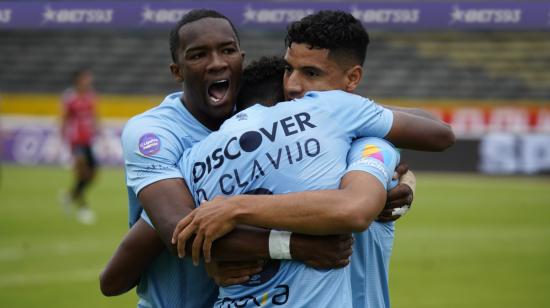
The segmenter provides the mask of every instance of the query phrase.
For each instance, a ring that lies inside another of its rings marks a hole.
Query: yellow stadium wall
[[[52,94],[30,94],[10,93],[8,94],[0,94],[0,113],[4,115],[8,114],[17,115],[50,116],[55,116],[59,115],[60,109],[60,96]],[[100,95],[98,110],[100,118],[128,118],[151,108],[159,104],[164,96],[117,95]]]

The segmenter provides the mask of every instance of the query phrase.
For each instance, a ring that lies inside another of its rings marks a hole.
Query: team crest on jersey
[[[378,146],[370,144],[366,144],[362,152],[362,156],[363,158],[370,157],[374,158],[378,160],[383,163],[384,163],[384,157],[381,150]]]
[[[246,113],[240,113],[236,115],[236,117],[238,121],[247,120],[247,118],[248,118]]]
[[[160,138],[156,135],[152,133],[147,133],[140,137],[139,142],[139,151],[144,155],[148,156],[152,155],[156,153],[160,150],[161,144]]]

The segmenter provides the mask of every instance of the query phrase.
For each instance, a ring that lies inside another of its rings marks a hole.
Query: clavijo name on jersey
[[[304,159],[316,157],[321,151],[321,142],[314,138],[300,138],[299,134],[318,126],[313,122],[310,113],[302,112],[278,120],[265,127],[247,131],[239,136],[233,136],[228,138],[224,146],[216,148],[204,159],[194,161],[192,165],[192,180],[195,185],[217,169],[222,169],[225,163],[238,159],[255,158],[244,168],[225,170],[217,179],[217,189],[226,196],[234,193],[236,188],[246,187],[250,182],[256,180],[265,175],[265,167],[278,169],[285,164],[291,165],[303,161]],[[277,143],[277,146],[270,147],[264,153],[253,153],[260,148],[264,142]],[[199,196],[199,202],[208,198],[203,188],[199,188],[194,195]],[[286,145],[283,139],[293,136]],[[253,156],[246,155],[252,152]]]

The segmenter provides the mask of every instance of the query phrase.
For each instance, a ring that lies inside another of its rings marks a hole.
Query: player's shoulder
[[[400,157],[398,150],[387,140],[375,137],[365,137],[354,140],[351,146],[349,158],[352,160],[365,159],[376,159],[383,163],[390,165],[399,161]]]
[[[304,98],[308,98],[307,97],[320,99],[329,98],[348,98],[367,99],[355,93],[348,92],[341,90],[326,90],[324,91],[308,91],[304,96]]]
[[[182,117],[178,109],[177,102],[181,93],[174,93],[169,95],[158,105],[140,114],[134,116],[128,120],[123,129],[122,134],[122,139],[131,138],[136,135],[151,134],[161,134],[170,132],[174,127],[174,122]]]
[[[337,108],[345,104],[371,104],[375,103],[370,99],[357,94],[344,91],[340,90],[329,90],[327,91],[310,91],[305,94],[304,99],[305,101],[309,101],[310,103],[328,107],[333,108]]]

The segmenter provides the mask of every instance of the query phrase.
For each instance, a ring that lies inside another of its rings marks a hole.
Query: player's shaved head
[[[204,18],[219,18],[227,20],[231,26],[231,27],[238,42],[239,42],[239,38],[238,33],[232,22],[224,15],[218,12],[213,10],[201,9],[197,9],[191,11],[183,16],[178,22],[171,30],[170,35],[170,50],[173,63],[177,63],[177,58],[178,48],[180,48],[180,39],[179,30],[184,26],[192,22],[200,20]]]

